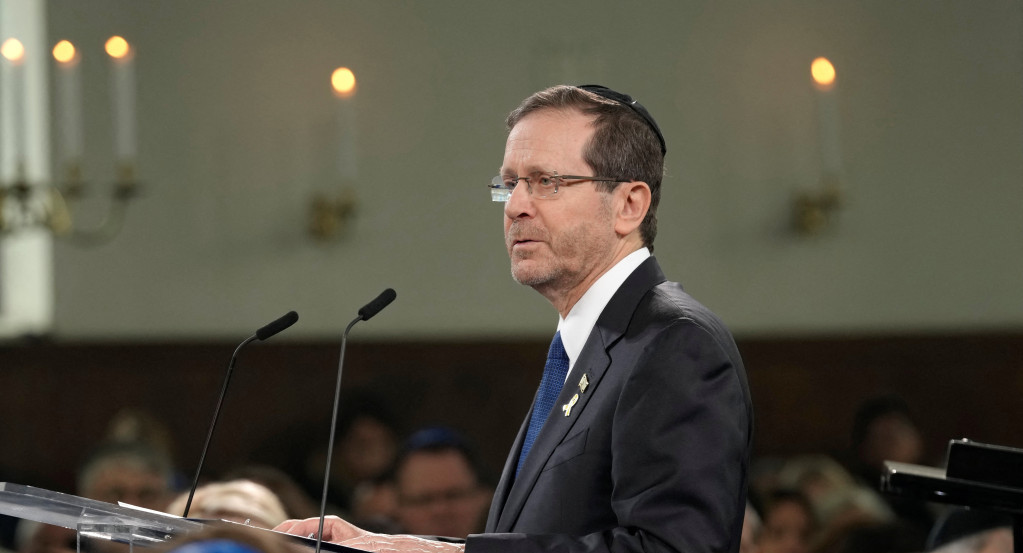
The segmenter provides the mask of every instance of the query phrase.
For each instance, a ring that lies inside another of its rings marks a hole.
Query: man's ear
[[[644,219],[650,207],[651,201],[651,192],[648,184],[642,181],[623,182],[615,192],[617,212],[615,222],[615,230],[618,235],[625,236],[630,234],[637,230]]]

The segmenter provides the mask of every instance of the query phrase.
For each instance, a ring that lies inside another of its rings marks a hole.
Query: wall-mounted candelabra
[[[114,131],[114,153],[118,160],[116,174],[103,202],[103,215],[97,222],[83,224],[79,206],[93,192],[83,177],[82,163],[84,147],[80,66],[81,55],[70,41],[62,40],[53,47],[52,53],[56,66],[54,88],[58,149],[62,159],[61,176],[52,183],[35,182],[27,176],[25,143],[27,134],[25,113],[27,93],[24,76],[27,53],[18,38],[8,38],[0,47],[3,58],[3,133],[14,164],[13,178],[0,182],[0,238],[30,229],[47,229],[54,235],[84,245],[98,245],[108,241],[118,234],[123,225],[128,204],[139,193],[135,165],[136,151],[134,51],[124,38],[115,35],[106,42],[105,49],[110,61],[110,89]]]
[[[109,192],[104,214],[98,223],[88,226],[81,224],[76,214],[76,206],[87,194],[87,185],[82,181],[80,168],[76,166],[68,168],[66,180],[62,185],[32,184],[25,178],[24,171],[19,168],[18,175],[13,182],[0,184],[0,236],[9,235],[33,228],[46,228],[56,237],[67,238],[80,245],[100,245],[115,237],[123,226],[128,204],[137,194],[138,187],[132,166],[125,165],[120,168],[116,179]]]
[[[339,67],[331,74],[331,84],[334,95],[337,99],[338,137],[338,172],[341,191],[331,193],[315,192],[310,202],[308,232],[318,241],[336,240],[345,236],[357,211],[357,202],[353,186],[358,181],[356,109],[354,105],[354,97],[356,90],[356,81],[354,73],[347,67]]]
[[[793,227],[797,233],[806,236],[818,235],[832,225],[843,205],[844,195],[840,177],[842,164],[841,152],[839,140],[839,120],[836,99],[836,70],[828,59],[819,56],[811,63],[811,74],[814,86],[817,92],[818,122],[817,134],[823,175],[815,188],[797,193],[793,201],[792,221]]]

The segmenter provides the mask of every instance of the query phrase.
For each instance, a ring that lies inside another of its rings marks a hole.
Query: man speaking
[[[731,335],[716,316],[664,276],[652,254],[666,145],[659,129],[645,108],[628,96],[598,85],[552,87],[532,95],[507,117],[509,133],[500,173],[490,184],[492,199],[504,203],[505,240],[515,280],[536,290],[555,307],[560,317],[536,397],[510,452],[489,513],[485,534],[470,535],[464,544],[441,543],[414,537],[368,533],[332,516],[326,523],[323,539],[370,551],[501,553],[578,552],[734,553],[738,551],[744,510],[753,415],[745,371]],[[318,519],[285,522],[278,529],[304,536],[317,531]]]

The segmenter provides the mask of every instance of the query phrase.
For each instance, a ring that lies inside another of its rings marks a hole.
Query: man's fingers
[[[457,544],[453,544],[435,541],[407,535],[394,535],[366,533],[364,535],[342,541],[342,545],[376,553],[464,553],[464,546]]]
[[[329,516],[324,518],[323,541],[329,541],[336,542],[364,535],[365,531],[335,516]],[[278,531],[309,538],[315,538],[319,530],[320,518],[310,518],[303,520],[289,520],[282,523],[274,529]]]
[[[275,531],[286,533],[290,533],[290,530],[296,523],[301,522],[297,519],[290,519],[284,521],[272,529]]]

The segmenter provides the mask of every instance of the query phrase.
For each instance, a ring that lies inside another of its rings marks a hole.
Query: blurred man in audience
[[[871,489],[878,490],[885,460],[915,464],[924,464],[923,438],[906,401],[896,394],[884,394],[864,400],[856,411],[852,433],[852,446],[855,457],[853,471]],[[911,523],[924,533],[930,530],[936,520],[934,514],[925,502],[893,495],[882,496],[899,519]]]
[[[170,460],[146,444],[135,442],[112,442],[100,445],[88,457],[79,469],[77,477],[77,494],[83,497],[115,504],[121,502],[154,510],[162,510],[170,498],[173,469]],[[39,525],[21,549],[24,553],[67,553],[75,551],[76,538],[75,531],[56,526]]]
[[[482,529],[491,495],[481,481],[481,472],[474,452],[462,436],[447,428],[435,427],[417,431],[406,441],[395,464],[394,479],[397,501],[396,519],[403,531],[412,534],[463,538]]]
[[[79,470],[77,481],[78,494],[84,497],[116,504],[122,502],[149,509],[160,510],[166,505],[171,496],[172,465],[166,457],[145,444],[129,442],[116,442],[102,445],[93,452]]]
[[[867,399],[860,404],[855,415],[852,433],[852,443],[857,465],[854,469],[871,487],[876,488],[886,460],[908,463],[921,463],[923,459],[923,439],[905,400],[895,394],[886,394]]]

